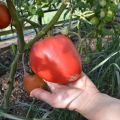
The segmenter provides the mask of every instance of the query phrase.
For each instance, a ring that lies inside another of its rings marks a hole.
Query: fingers
[[[52,95],[50,92],[49,92],[43,89],[37,88],[38,89],[33,89],[35,90],[31,91],[30,96],[33,97],[37,98],[38,99],[46,102],[51,105],[52,103],[52,99],[54,99],[53,93]]]

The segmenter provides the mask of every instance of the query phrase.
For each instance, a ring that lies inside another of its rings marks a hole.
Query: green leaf
[[[106,59],[101,62],[96,66],[88,73],[90,73],[94,71],[103,65],[110,59],[114,56],[120,52],[118,51],[114,53],[113,53],[106,58]]]

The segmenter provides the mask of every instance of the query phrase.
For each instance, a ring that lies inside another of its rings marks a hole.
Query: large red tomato
[[[33,45],[30,52],[30,64],[33,71],[39,76],[46,80],[51,82],[65,84],[69,82],[77,80],[80,76],[82,70],[81,61],[80,57],[77,51],[69,38],[63,35],[57,35],[55,36],[46,37],[46,38],[40,40]]]
[[[0,29],[2,29],[8,27],[11,22],[11,16],[9,11],[6,5],[2,2],[0,2]]]

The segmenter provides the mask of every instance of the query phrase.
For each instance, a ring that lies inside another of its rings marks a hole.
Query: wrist
[[[95,88],[94,87],[92,91],[92,88],[91,91],[85,90],[86,91],[83,90],[79,96],[80,97],[76,97],[78,98],[74,100],[70,105],[68,109],[76,111],[80,113],[85,116],[87,116],[85,114],[87,113],[88,114],[91,109],[93,109],[93,105],[94,107],[99,100],[102,95],[102,93],[101,93]]]
[[[101,107],[101,105],[99,105],[103,103],[100,103],[101,101],[102,100],[104,95],[98,91],[94,92],[95,93],[89,92],[84,92],[84,90],[82,94],[81,92],[81,94],[71,105],[69,109],[76,111],[80,113],[85,117],[89,119],[92,119],[93,117],[96,113],[97,109],[101,109],[98,107]]]
[[[98,108],[99,104],[100,100],[101,101],[103,94],[99,92],[92,94],[86,93],[86,95],[84,95],[84,99],[81,100],[81,98],[79,99],[78,97],[77,104],[77,105],[74,110],[80,113],[84,116],[88,118],[91,117],[89,116],[95,113],[93,112],[97,110],[94,109]],[[80,101],[80,105],[79,103]]]
[[[90,98],[85,98],[87,99],[83,101],[83,105],[79,104],[75,109],[75,111],[79,112],[85,117],[88,119],[93,120],[106,120],[110,119],[108,120],[113,120],[113,118],[116,118],[116,120],[119,120],[116,117],[118,116],[119,119],[120,109],[120,101],[118,99],[114,98],[102,93],[98,93],[96,94]]]
[[[104,105],[107,103],[107,98],[106,100],[107,96],[106,98],[107,95],[101,93],[97,93],[92,96],[87,98],[86,98],[85,102],[84,100],[82,107],[80,104],[79,107],[76,108],[76,111],[81,113],[82,115],[88,119],[93,120],[99,120],[95,118],[98,118],[100,115],[103,116],[103,115],[101,115],[101,113],[102,110]]]

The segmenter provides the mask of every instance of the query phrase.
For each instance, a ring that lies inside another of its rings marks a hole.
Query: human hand
[[[88,77],[83,73],[82,72],[80,79],[67,85],[61,85],[48,82],[47,82],[51,90],[51,92],[46,91],[40,88],[33,90],[30,94],[31,97],[35,97],[46,102],[52,106],[56,108],[66,108],[70,110],[74,110],[81,113],[82,115],[90,120],[119,120],[120,108],[120,100],[113,98],[105,94],[100,93],[96,87]]]
[[[79,105],[79,111],[82,112],[81,110],[86,107],[86,104],[89,104],[92,100],[96,94],[100,93],[99,92],[95,85],[92,82],[84,73],[82,73],[80,79],[74,82],[70,83],[66,85],[62,85],[48,82],[47,83],[51,90],[51,92],[49,92],[40,88],[33,90],[30,94],[31,97],[34,97],[40,100],[42,100],[46,102],[52,106],[52,107],[59,108],[66,108],[71,110],[75,110]]]

